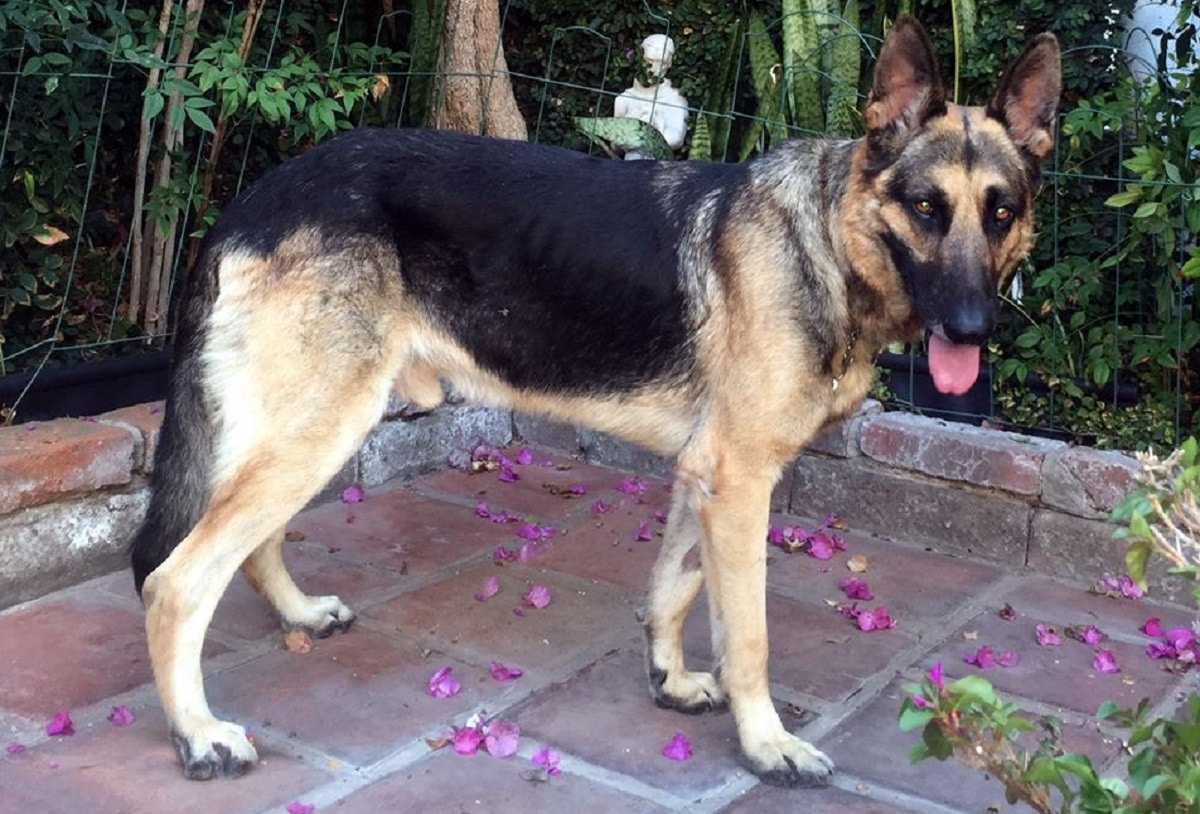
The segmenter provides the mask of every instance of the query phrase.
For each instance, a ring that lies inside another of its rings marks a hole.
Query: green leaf
[[[926,725],[934,719],[935,715],[933,711],[928,709],[921,709],[912,704],[908,699],[901,710],[899,718],[899,729],[906,732],[913,731]]]
[[[952,694],[964,696],[971,698],[989,706],[995,705],[998,699],[994,687],[987,679],[977,675],[969,675],[949,683],[947,688]]]
[[[689,160],[712,160],[712,146],[709,129],[707,114],[701,112],[696,115],[695,123],[689,143],[688,156]]]
[[[205,132],[214,133],[216,128],[214,123],[210,117],[202,110],[190,107],[185,107],[186,113],[189,120],[197,127]]]
[[[1104,201],[1105,205],[1111,207],[1122,207],[1140,201],[1143,195],[1143,191],[1141,187],[1131,186],[1124,191],[1112,195]]]
[[[575,125],[585,136],[604,147],[614,147],[624,152],[635,150],[649,155],[656,160],[671,160],[675,155],[659,131],[647,123],[640,120],[623,117],[578,117],[574,119]]]
[[[1141,204],[1133,214],[1133,218],[1138,219],[1143,219],[1155,216],[1158,212],[1162,204],[1156,201],[1146,201]]]

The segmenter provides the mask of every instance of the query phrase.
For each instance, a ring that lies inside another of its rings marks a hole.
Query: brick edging
[[[857,413],[825,431],[789,470],[775,495],[772,508],[810,517],[839,511],[855,528],[900,537],[953,553],[968,554],[1080,579],[1091,569],[1120,570],[1120,546],[1112,542],[1108,514],[1133,486],[1137,463],[1131,456],[883,410],[870,400]],[[150,473],[163,413],[161,401],[126,408],[87,419],[59,419],[0,429],[0,608],[116,566],[145,508]],[[503,445],[516,439],[576,455],[590,462],[643,472],[667,473],[671,463],[609,436],[534,417],[487,408],[451,406],[415,420],[392,418],[381,423],[322,496],[334,495],[352,481],[369,485],[442,466],[451,453],[480,439]]]

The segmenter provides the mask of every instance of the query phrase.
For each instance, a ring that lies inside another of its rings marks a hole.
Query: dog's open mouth
[[[945,394],[961,395],[968,391],[978,377],[980,362],[980,347],[972,344],[957,344],[950,341],[935,330],[927,330],[926,339],[929,367],[934,384],[938,391]]]

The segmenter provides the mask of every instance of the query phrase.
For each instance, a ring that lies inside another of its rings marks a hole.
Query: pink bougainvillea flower
[[[1121,671],[1116,661],[1115,654],[1110,650],[1101,648],[1095,651],[1092,663],[1093,669],[1100,673],[1116,673]]]
[[[548,587],[543,585],[533,584],[522,598],[523,605],[539,609],[543,609],[549,605],[551,601],[551,593]]]
[[[500,592],[501,586],[498,578],[494,576],[485,579],[481,587],[481,590],[474,595],[475,600],[482,602],[496,595]]]
[[[479,726],[465,726],[455,729],[452,741],[454,751],[461,755],[473,755],[478,751],[484,739],[483,732]]]
[[[1046,647],[1057,646],[1061,645],[1061,638],[1053,627],[1049,627],[1043,624],[1038,624],[1035,629],[1037,643],[1041,646]]]
[[[1161,626],[1161,619],[1158,617],[1149,617],[1139,629],[1142,632],[1149,636],[1155,637],[1159,637],[1163,635],[1163,630]]]
[[[914,706],[923,709],[930,705],[930,702],[922,695],[917,694],[909,697]]]
[[[540,540],[542,541],[528,542],[522,545],[517,556],[517,561],[523,564],[529,564],[548,551],[553,547],[552,542],[548,540]]]
[[[523,523],[514,530],[514,535],[523,539],[533,541],[552,538],[556,532],[555,526],[545,526],[535,523]]]
[[[628,495],[639,496],[643,494],[647,488],[646,482],[636,477],[626,477],[621,480],[616,487],[617,491]]]
[[[602,514],[608,511],[611,506],[600,499],[596,499],[590,506],[590,510],[592,515]]]
[[[112,711],[106,718],[117,727],[125,727],[133,724],[136,719],[135,715],[129,707],[124,705],[112,706]]]
[[[1141,588],[1132,578],[1126,575],[1122,575],[1118,581],[1119,591],[1124,598],[1135,599],[1141,598],[1144,593]]]
[[[1147,656],[1152,659],[1175,659],[1178,654],[1175,648],[1169,644],[1161,642],[1154,642],[1147,645],[1145,651]]]
[[[676,732],[669,742],[661,750],[663,756],[671,760],[680,761],[688,760],[693,755],[693,749],[692,744],[685,734],[681,732]]]
[[[426,693],[435,698],[442,699],[452,697],[460,691],[461,685],[453,675],[451,666],[445,666],[437,670],[429,680]]]
[[[1189,628],[1181,627],[1168,629],[1162,634],[1167,643],[1177,650],[1181,652],[1187,649],[1197,641],[1196,633]]]
[[[490,666],[490,672],[493,678],[498,681],[503,682],[513,681],[523,675],[523,670],[517,667],[509,667],[496,660],[492,660]]]
[[[571,494],[577,496],[584,496],[587,492],[586,486],[577,483],[569,486],[568,491]]]
[[[633,539],[636,541],[651,541],[653,538],[653,534],[651,530],[651,526],[649,521],[640,521],[636,530],[633,535]]]
[[[502,564],[506,562],[515,562],[518,558],[518,552],[508,548],[503,545],[498,545],[493,552],[493,562],[496,564]]]
[[[561,769],[559,766],[560,756],[557,751],[547,746],[543,745],[536,750],[531,757],[531,761],[536,765],[543,769],[548,776],[557,776],[561,774]]]
[[[665,525],[668,521],[668,515],[666,511],[662,510],[655,510],[653,513],[653,519],[660,524],[664,524]]]
[[[821,529],[807,537],[808,546],[807,551],[810,556],[820,560],[829,560],[837,550],[845,550],[845,545],[840,536]]]
[[[510,513],[504,510],[492,510],[486,502],[481,501],[476,504],[475,511],[476,515],[481,518],[486,519],[494,523],[503,523],[518,522],[522,519],[520,515]]]
[[[996,664],[1002,667],[1009,668],[1017,666],[1020,662],[1020,655],[1015,651],[1003,651],[996,655]]]
[[[489,754],[498,758],[508,757],[516,753],[518,748],[520,729],[516,723],[502,720],[495,720],[487,728],[484,743]]]
[[[515,461],[517,464],[526,466],[534,464],[534,454],[532,450],[527,447],[523,447],[518,452],[516,456]]]
[[[512,483],[520,480],[520,477],[512,467],[511,462],[506,461],[501,463],[498,474],[498,478],[501,482]]]
[[[10,756],[20,754],[27,750],[26,746],[16,741],[11,741],[5,748],[5,753]]]
[[[968,654],[963,657],[964,663],[978,667],[981,669],[989,669],[995,666],[996,662],[993,648],[984,644],[973,653]]]
[[[365,493],[363,487],[358,484],[352,484],[344,489],[341,495],[341,502],[348,504],[360,503],[364,501]]]
[[[874,598],[869,586],[866,581],[856,577],[848,577],[841,580],[839,586],[848,598],[855,600],[869,601]]]
[[[287,805],[286,810],[289,814],[313,814],[317,807],[313,804],[308,804],[298,801],[293,801]]]
[[[75,734],[73,722],[68,711],[62,710],[57,713],[45,727],[46,734],[50,736],[71,736]]]
[[[931,668],[928,674],[930,681],[940,690],[944,690],[945,686],[943,674],[944,670],[942,662],[936,662]]]
[[[1106,637],[1100,630],[1093,625],[1089,625],[1079,632],[1080,641],[1090,646],[1098,645]]]
[[[896,622],[890,616],[885,606],[879,606],[872,610],[859,610],[854,618],[858,627],[861,631],[868,632],[875,630],[886,630],[896,627]]]

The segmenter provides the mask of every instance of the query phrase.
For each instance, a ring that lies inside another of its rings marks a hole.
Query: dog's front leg
[[[766,542],[770,497],[775,478],[758,465],[743,466],[727,457],[715,460],[709,489],[702,491],[698,511],[701,533],[702,565],[709,592],[715,645],[722,649],[716,653],[718,675],[734,715],[744,758],[749,768],[768,783],[785,786],[825,786],[834,767],[829,757],[785,729],[769,695],[766,607]]]
[[[685,666],[682,638],[686,616],[703,584],[703,573],[698,564],[688,565],[686,558],[699,544],[701,532],[697,510],[700,498],[696,485],[690,478],[679,477],[673,486],[672,501],[660,553],[653,569],[646,611],[642,619],[646,640],[646,660],[651,695],[657,705],[690,714],[722,709],[726,706],[724,695],[713,673],[689,671]]]

